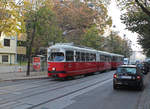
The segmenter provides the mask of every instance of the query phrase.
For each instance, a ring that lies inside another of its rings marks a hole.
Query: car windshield
[[[65,60],[64,59],[64,53],[60,52],[54,52],[56,53],[51,53],[48,59],[49,61],[58,62]]]
[[[130,67],[126,68],[122,67],[119,67],[117,70],[118,73],[127,73],[136,74],[136,68]]]

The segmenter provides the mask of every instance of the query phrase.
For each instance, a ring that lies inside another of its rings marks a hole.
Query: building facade
[[[2,33],[0,37],[0,64],[13,64],[17,63],[17,55],[26,55],[26,48],[23,44],[23,46],[18,44],[18,42],[22,41],[20,42],[22,43],[26,41],[26,38],[22,38],[21,35],[21,34],[17,36],[10,36],[8,37],[6,36]]]

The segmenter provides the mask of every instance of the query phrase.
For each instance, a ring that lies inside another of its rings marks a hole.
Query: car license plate
[[[122,79],[131,79],[131,76],[121,76]]]

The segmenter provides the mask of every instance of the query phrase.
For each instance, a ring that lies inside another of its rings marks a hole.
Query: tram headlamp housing
[[[51,69],[54,71],[57,69],[54,67]]]

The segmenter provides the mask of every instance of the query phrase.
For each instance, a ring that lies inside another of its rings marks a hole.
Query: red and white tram
[[[70,44],[63,44],[59,43],[61,44],[56,44],[48,48],[48,76],[51,77],[56,77],[61,78],[72,77],[78,75],[84,74],[91,73],[99,71],[103,71],[113,69],[117,67],[119,65],[123,63],[122,59],[123,57],[122,55],[114,54],[106,52],[100,51],[95,50],[90,48],[80,47],[74,46]],[[117,57],[118,60],[114,60],[112,63],[112,59],[113,57]]]

